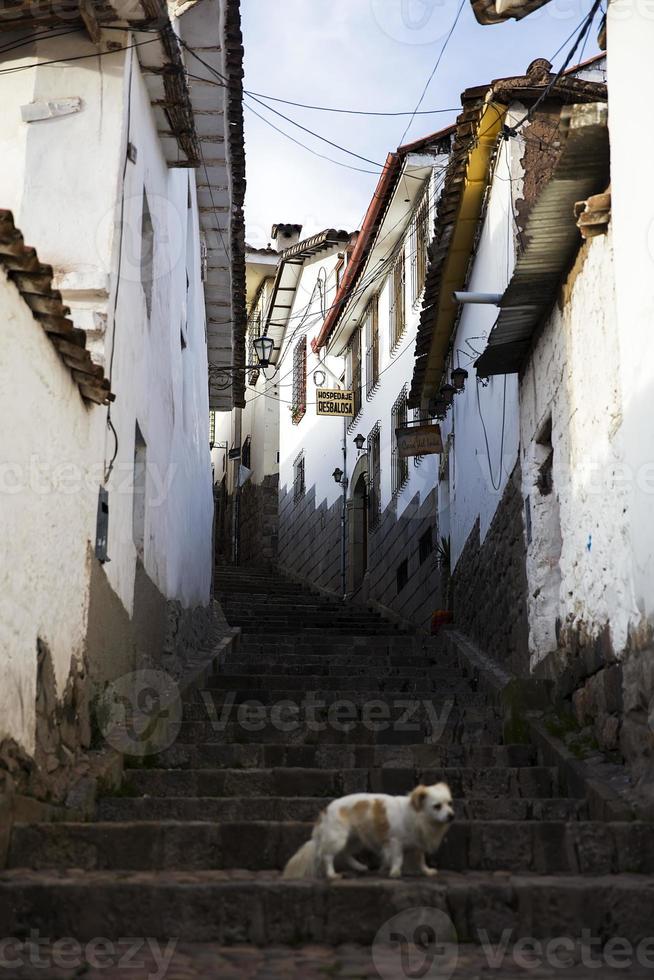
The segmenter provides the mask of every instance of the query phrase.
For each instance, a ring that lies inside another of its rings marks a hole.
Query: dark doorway
[[[352,497],[350,519],[351,591],[356,591],[361,585],[368,566],[368,493],[365,476],[362,472],[355,484]]]

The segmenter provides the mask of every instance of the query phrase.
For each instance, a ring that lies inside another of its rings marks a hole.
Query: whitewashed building
[[[435,486],[437,475],[437,456],[400,459],[395,430],[415,418],[406,407],[436,203],[452,140],[450,129],[406,145],[389,155],[361,229],[352,248],[335,248],[333,254],[306,261],[284,332],[282,350],[286,365],[279,385],[288,384],[280,399],[280,498],[279,565],[304,580],[329,591],[383,606],[422,627],[428,627],[437,599]],[[323,417],[316,414],[316,390],[325,387],[354,391],[354,418]]]
[[[0,260],[15,284],[2,284],[2,300],[13,327],[29,317],[22,350],[18,336],[0,359],[0,381],[5,419],[15,413],[23,421],[3,438],[2,464],[18,469],[23,489],[1,508],[4,573],[9,579],[0,599],[4,647],[10,652],[0,668],[0,740],[11,740],[40,763],[35,707],[48,683],[47,704],[61,702],[82,675],[86,704],[79,711],[79,731],[68,738],[70,752],[88,742],[88,702],[107,681],[143,663],[162,663],[172,611],[178,640],[208,625],[211,599],[213,502],[209,448],[209,410],[241,402],[245,323],[245,282],[242,206],[244,188],[239,13],[237,0],[204,0],[181,8],[179,17],[137,3],[127,10],[109,5],[61,5],[67,31],[48,33],[53,11],[32,5],[0,11],[3,50],[0,54],[0,205],[10,210],[27,243],[38,246],[38,260],[20,245],[21,259],[33,257],[26,274],[13,266],[12,239],[0,247]],[[49,772],[69,760],[54,734]],[[44,493],[30,483],[33,465],[47,473]],[[64,490],[55,484],[53,473],[67,472]],[[225,386],[225,373],[237,380]]]
[[[503,79],[464,91],[452,154],[436,216],[436,230],[418,336],[415,367],[409,403],[439,418],[445,451],[441,455],[438,494],[438,526],[451,578],[442,601],[451,603],[456,624],[517,674],[528,671],[528,616],[520,434],[519,379],[513,372],[500,377],[474,369],[498,316],[497,305],[511,277],[524,234],[524,224],[561,148],[558,132],[561,103],[573,101],[585,103],[607,98],[605,83],[566,75],[554,83],[549,63],[538,58],[523,76]],[[539,109],[518,134],[514,131],[534,104]],[[454,300],[454,290],[467,294],[460,303]],[[547,88],[546,101],[537,102]]]
[[[254,343],[262,334],[281,252],[289,240],[276,224],[272,236],[279,248],[246,246],[247,324],[244,381],[246,387],[244,407],[236,407],[230,412],[212,412],[212,458],[216,515],[216,546],[218,561],[264,564],[274,561],[277,555],[278,519],[279,427],[278,391],[275,367],[259,369]]]
[[[651,639],[654,616],[654,534],[651,518],[652,468],[654,437],[650,420],[654,299],[651,287],[654,195],[649,184],[634,177],[634,144],[639,159],[648,159],[654,141],[650,127],[640,127],[635,145],[634,134],[641,118],[640,95],[650,90],[651,73],[649,53],[654,43],[654,23],[646,5],[614,0],[607,5],[598,40],[606,55],[611,196],[609,237],[592,247],[584,265],[598,276],[589,296],[602,329],[598,350],[605,355],[601,367],[605,400],[598,408],[605,413],[595,429],[599,447],[590,454],[596,469],[593,477],[576,478],[572,487],[581,504],[580,520],[585,520],[590,498],[599,520],[595,529],[585,526],[587,551],[571,568],[561,547],[561,595],[571,574],[585,578],[571,622],[565,621],[559,667],[531,645],[537,669],[551,671],[559,683],[576,688],[576,706],[580,722],[592,720],[599,740],[618,746],[651,790],[652,779],[652,720],[654,716],[654,650]],[[476,17],[483,25],[526,16],[549,0],[531,0],[507,5],[498,0],[472,0]],[[616,323],[605,339],[612,314]],[[600,397],[593,389],[593,404]],[[594,350],[592,360],[599,367]]]

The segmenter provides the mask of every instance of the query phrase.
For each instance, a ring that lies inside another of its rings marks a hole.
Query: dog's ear
[[[420,811],[424,805],[429,790],[423,785],[419,785],[414,789],[410,795],[410,801],[411,805],[416,811]]]

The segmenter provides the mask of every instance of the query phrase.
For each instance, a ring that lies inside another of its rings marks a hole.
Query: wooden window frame
[[[367,475],[368,489],[368,526],[371,531],[376,529],[381,521],[381,427],[378,421],[367,436],[368,471]]]
[[[392,448],[392,493],[395,497],[402,491],[409,477],[408,459],[400,457],[396,433],[396,428],[401,428],[407,424],[407,387],[405,384],[391,409],[391,420],[392,432],[391,436]]]
[[[292,401],[292,424],[298,425],[306,413],[307,381],[307,341],[305,335],[296,343],[293,354],[293,378]]]
[[[380,355],[379,332],[378,296],[374,296],[367,308],[365,315],[366,347],[366,396],[368,400],[372,397],[380,376]]]
[[[389,277],[389,327],[390,333],[389,344],[391,355],[398,346],[406,329],[406,265],[404,245],[403,241]]]

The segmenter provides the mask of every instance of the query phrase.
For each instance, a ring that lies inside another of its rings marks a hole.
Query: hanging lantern
[[[468,377],[468,371],[460,367],[455,367],[451,373],[451,378],[452,384],[457,392],[463,391],[465,386],[465,382]]]
[[[360,433],[355,436],[353,441],[358,451],[362,451],[364,445],[366,440],[364,436]]]
[[[441,399],[445,402],[446,406],[448,406],[452,403],[456,390],[454,386],[450,384],[446,383],[440,389],[439,394]]]
[[[253,345],[255,353],[259,362],[259,366],[266,368],[269,366],[274,347],[274,342],[272,338],[265,336],[263,336],[254,340]]]

